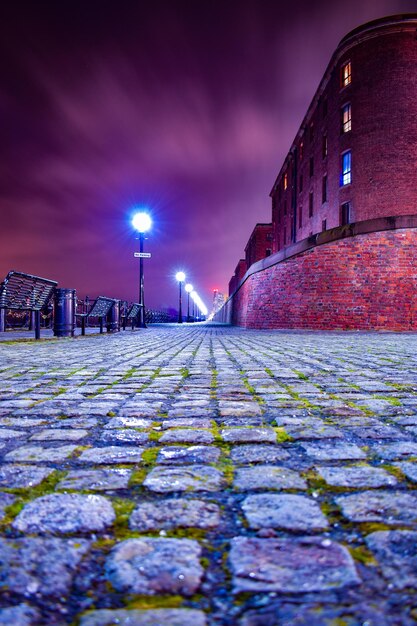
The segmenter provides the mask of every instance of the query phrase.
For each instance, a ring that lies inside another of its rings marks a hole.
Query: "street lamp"
[[[182,271],[180,271],[176,273],[176,280],[178,281],[179,285],[179,306],[178,319],[178,323],[182,323],[183,322],[182,315],[182,284],[186,277],[185,273]]]
[[[185,285],[185,291],[186,291],[188,295],[187,306],[187,322],[190,322],[190,294],[193,290],[193,288],[192,284],[189,283]]]
[[[144,237],[145,233],[152,227],[152,221],[149,215],[144,212],[138,212],[133,216],[132,223],[133,227],[139,232],[140,250],[139,254],[135,253],[135,256],[139,256],[139,267],[140,271],[139,282],[139,320],[138,326],[141,328],[146,328],[145,317],[144,292],[144,278],[143,265],[144,251],[143,253]]]

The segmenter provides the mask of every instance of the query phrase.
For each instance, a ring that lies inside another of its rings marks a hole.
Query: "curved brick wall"
[[[253,265],[243,282],[218,317],[218,321],[230,321],[234,324],[251,328],[357,329],[362,330],[417,330],[417,228],[400,228],[350,236],[313,247],[258,271]]]

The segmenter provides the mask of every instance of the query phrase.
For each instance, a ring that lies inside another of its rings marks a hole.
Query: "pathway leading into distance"
[[[145,330],[64,340],[0,344],[0,625],[161,626],[365,626],[415,625],[417,617],[417,334],[396,334],[253,331],[210,325],[153,326]]]

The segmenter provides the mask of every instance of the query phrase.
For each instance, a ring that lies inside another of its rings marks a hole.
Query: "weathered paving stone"
[[[260,443],[263,442],[276,443],[276,433],[273,428],[262,428],[255,427],[251,428],[226,428],[221,431],[221,435],[224,441],[234,443],[245,443],[256,442]]]
[[[336,486],[354,488],[391,486],[397,484],[396,478],[383,469],[369,466],[351,467],[342,467],[323,466],[315,468],[318,473],[329,485]]]
[[[311,458],[318,460],[329,460],[352,459],[366,459],[366,454],[359,447],[354,444],[335,441],[337,442],[326,443],[322,442],[306,443],[299,444]]]
[[[213,528],[218,526],[220,519],[220,509],[216,504],[199,500],[171,499],[165,499],[155,503],[147,502],[140,503],[130,516],[129,525],[131,529],[143,532],[150,530],[167,529],[179,527]]]
[[[113,464],[122,463],[139,463],[142,461],[143,447],[124,446],[108,446],[104,447],[86,449],[79,457],[78,461],[82,463]]]
[[[91,542],[84,539],[36,538],[28,538],[8,540],[0,538],[0,586],[13,592],[27,597],[40,595],[47,597],[51,596],[55,597],[68,592],[77,568],[82,558],[89,550]]]
[[[399,468],[406,477],[411,481],[415,483],[417,482],[417,462],[397,462],[393,464]]]
[[[209,432],[205,430],[181,429],[175,430],[170,430],[164,433],[160,438],[160,443],[173,443],[186,442],[196,444],[211,444],[214,440],[214,436]]]
[[[386,460],[390,460],[401,459],[410,457],[417,457],[417,443],[408,441],[404,442],[393,443],[382,445],[372,447],[371,451],[381,458]]]
[[[304,425],[295,425],[287,424],[285,427],[287,433],[295,440],[317,440],[328,439],[343,438],[343,432],[333,426],[327,425],[319,420],[317,420],[313,423]]]
[[[4,518],[5,513],[5,509],[12,504],[15,500],[16,499],[14,495],[7,493],[0,492],[0,519]]]
[[[129,480],[132,474],[132,470],[123,468],[119,469],[76,470],[70,471],[64,479],[57,484],[56,490],[64,490],[68,489],[101,491],[123,489],[128,487]]]
[[[0,608],[0,626],[35,626],[39,624],[40,616],[38,610],[24,603],[12,607]]]
[[[400,430],[383,424],[379,424],[378,426],[370,427],[354,427],[348,429],[351,433],[359,438],[364,439],[396,439],[398,440],[407,438]]]
[[[415,525],[417,522],[417,496],[406,493],[391,491],[367,491],[359,493],[336,498],[336,502],[341,508],[344,516],[351,521],[360,522],[380,522],[392,525]]]
[[[206,615],[201,611],[193,609],[162,609],[146,610],[102,609],[90,612],[81,618],[80,626],[113,626],[116,624],[122,626],[207,626]]]
[[[135,417],[114,417],[106,424],[105,428],[110,428],[110,429],[131,427],[134,428],[150,428],[152,424],[152,420]]]
[[[129,428],[131,429],[108,429],[104,430],[98,440],[105,442],[118,442],[139,443],[141,444],[146,443],[149,439],[149,435],[150,434]]]
[[[327,519],[323,514],[315,501],[304,496],[289,494],[282,495],[274,494],[255,494],[247,497],[242,504],[242,508],[250,527],[258,529],[263,528],[282,528],[290,530],[303,531],[313,531],[325,529],[328,525]]]
[[[215,468],[202,465],[195,465],[188,467],[156,467],[150,472],[142,484],[153,492],[161,493],[179,491],[217,491],[223,487],[223,474]]]
[[[233,447],[231,451],[230,456],[233,462],[238,464],[261,463],[273,463],[288,460],[290,456],[289,452],[281,446],[269,444],[242,444]]]
[[[103,530],[114,522],[115,514],[112,506],[108,500],[101,496],[93,495],[69,494],[52,494],[35,499],[27,504],[12,523],[13,528],[22,532],[45,534],[58,534],[97,531]]]
[[[416,589],[417,583],[417,532],[402,530],[394,530],[392,531],[377,531],[366,536],[366,542],[369,548],[374,554],[382,570],[384,576],[391,585],[399,590],[408,587]]]
[[[6,461],[29,462],[57,462],[65,460],[72,455],[77,448],[75,445],[67,445],[55,447],[50,447],[46,448],[41,446],[34,446],[23,446],[8,453],[4,456]]]
[[[161,426],[162,430],[173,428],[195,428],[210,429],[212,426],[211,420],[206,418],[171,418],[173,419],[164,420]]]
[[[8,440],[12,439],[21,438],[27,436],[27,432],[10,429],[4,428],[0,428],[0,440]]]
[[[32,435],[29,439],[31,441],[46,441],[61,440],[76,441],[85,438],[89,434],[87,430],[83,429],[73,429],[67,428],[63,429],[57,428],[53,428],[49,429],[46,429]]]
[[[219,410],[220,416],[224,417],[229,416],[250,416],[257,415],[261,414],[261,409],[259,405],[255,403],[249,402],[223,402],[219,401]]]
[[[166,465],[199,464],[209,464],[216,463],[220,456],[220,450],[213,446],[197,446],[181,447],[173,446],[171,447],[161,448],[158,454],[157,463]]]
[[[107,578],[116,590],[125,592],[151,595],[168,593],[175,594],[192,595],[199,588],[203,573],[203,569],[199,561],[201,554],[201,548],[197,541],[185,539],[164,539],[145,538],[141,539],[129,539],[120,543],[114,547],[106,561],[105,569]]]
[[[55,471],[51,468],[41,467],[33,465],[25,465],[10,464],[0,467],[0,487],[5,487],[13,489],[20,488],[27,488],[39,485],[47,476],[48,476]]]
[[[266,539],[237,537],[232,540],[230,555],[230,562],[233,575],[234,593],[272,591],[300,594],[347,587],[361,583],[352,559],[346,547],[327,539],[315,538],[285,539]]]
[[[384,611],[385,607],[380,605],[376,610],[367,603],[345,606],[333,605],[325,607],[322,603],[312,604],[290,604],[269,602],[267,609],[251,610],[246,613],[239,622],[239,626],[365,626],[391,626],[395,623],[399,625],[401,621],[392,621],[391,616],[385,617]]]
[[[301,478],[297,472],[291,469],[266,465],[257,465],[259,466],[241,468],[237,469],[233,483],[234,487],[240,490],[269,489],[299,489],[303,490],[307,488],[305,480]]]

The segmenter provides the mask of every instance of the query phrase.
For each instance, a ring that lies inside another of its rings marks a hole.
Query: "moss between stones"
[[[366,565],[374,567],[378,564],[374,557],[372,553],[364,546],[355,547],[347,546],[349,551],[351,555],[355,560],[360,562]]]
[[[158,595],[154,596],[144,595],[130,595],[125,597],[125,609],[149,609],[172,608],[178,608],[183,604],[184,598],[178,595],[166,596]]]

